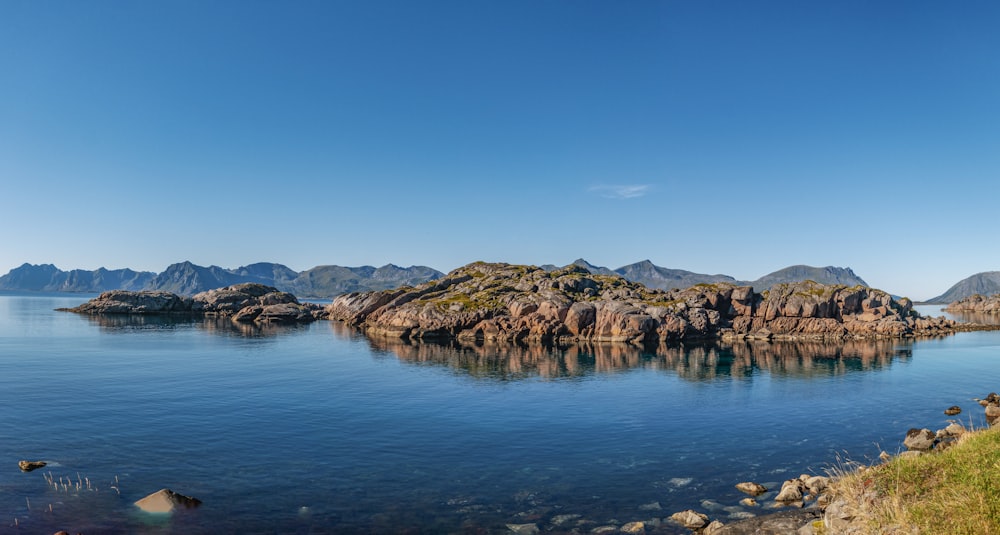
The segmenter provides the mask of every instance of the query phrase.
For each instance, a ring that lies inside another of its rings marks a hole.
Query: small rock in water
[[[708,516],[692,510],[685,510],[671,515],[670,520],[683,526],[689,529],[698,529],[704,527],[708,522]]]
[[[145,512],[154,513],[169,513],[181,506],[188,508],[192,508],[200,506],[202,502],[195,498],[179,494],[174,492],[169,489],[161,489],[161,490],[151,494],[133,503]]]
[[[20,460],[18,465],[21,470],[25,472],[29,472],[42,467],[46,466],[47,463],[43,461],[34,461]]]
[[[762,485],[754,482],[741,482],[736,485],[737,489],[745,493],[755,496],[765,493],[768,489]]]
[[[944,414],[949,415],[956,415],[961,413],[962,412],[960,407],[958,406],[952,406],[950,407],[944,411]]]
[[[600,526],[592,529],[590,533],[596,534],[611,533],[618,532],[618,527],[611,525],[604,525],[606,526]]]
[[[700,502],[700,504],[703,508],[709,511],[717,511],[724,510],[725,506],[718,502],[713,500],[705,499]]]
[[[630,522],[621,527],[621,532],[625,533],[634,534],[641,534],[645,533],[645,526],[643,522],[635,522]]]
[[[668,483],[672,486],[677,488],[686,486],[690,484],[693,480],[693,478],[671,478]]]
[[[755,499],[751,498],[748,497],[743,499],[738,502],[742,505],[746,507],[755,507],[759,506],[759,504]]]

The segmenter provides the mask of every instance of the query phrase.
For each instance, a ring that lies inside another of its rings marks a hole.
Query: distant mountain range
[[[92,271],[81,270],[63,271],[50,264],[40,265],[23,264],[0,278],[0,290],[53,292],[101,292],[115,289],[136,290],[162,290],[189,296],[199,292],[240,283],[251,282],[269,285],[303,298],[326,298],[350,292],[388,289],[406,285],[412,286],[441,277],[443,273],[425,266],[400,267],[390,264],[377,268],[371,266],[347,267],[334,265],[318,266],[302,272],[297,272],[279,263],[257,263],[230,269],[215,266],[203,267],[186,261],[168,266],[162,273],[138,272],[129,269],[109,270],[102,268]],[[779,283],[809,280],[825,284],[868,285],[849,268],[828,267],[820,268],[800,265],[788,267],[752,281],[739,281],[728,275],[711,275],[657,266],[646,260],[614,269],[592,265],[585,260],[579,259],[572,263],[581,266],[595,274],[618,275],[651,288],[667,289],[688,287],[701,283],[725,283],[749,285],[760,291]],[[543,269],[554,270],[559,266],[543,265]]]
[[[992,271],[978,273],[960,281],[947,290],[944,294],[927,300],[927,303],[936,304],[945,304],[960,300],[975,294],[979,294],[985,296],[989,296],[1000,293],[1000,271]]]
[[[648,287],[662,289],[684,288],[703,283],[727,283],[752,286],[757,291],[765,290],[776,284],[811,280],[824,284],[843,284],[849,286],[869,286],[866,282],[854,273],[850,268],[828,267],[820,268],[802,265],[791,266],[774,272],[753,281],[740,281],[730,276],[718,274],[714,275],[694,273],[689,271],[659,267],[647,260],[624,266],[613,270],[605,267],[594,266],[581,258],[571,264],[582,266],[593,274],[616,274],[634,282],[639,282]],[[543,269],[553,270],[559,267],[552,265],[544,265]]]
[[[325,298],[350,292],[388,289],[406,285],[415,285],[443,276],[441,272],[425,266],[400,267],[390,264],[377,268],[371,266],[347,267],[332,265],[318,266],[304,272],[297,272],[281,264],[257,263],[232,269],[215,266],[204,267],[188,262],[169,265],[163,273],[137,272],[128,269],[110,270],[102,268],[92,271],[79,270],[63,271],[50,264],[38,265],[24,264],[0,278],[0,290],[52,292],[100,292],[117,289],[131,290],[162,290],[189,296],[203,291],[246,282],[265,284],[304,298]]]

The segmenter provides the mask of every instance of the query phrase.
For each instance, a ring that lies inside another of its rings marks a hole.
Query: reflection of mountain
[[[715,378],[750,377],[763,374],[802,379],[836,376],[859,371],[875,371],[889,367],[894,359],[908,359],[912,353],[911,347],[898,341],[849,341],[838,343],[806,342],[741,342],[734,344],[716,343],[665,346],[645,351],[629,344],[613,343],[596,344],[581,343],[559,348],[547,348],[537,345],[524,346],[511,344],[464,345],[458,342],[412,343],[405,340],[360,337],[368,341],[374,351],[391,354],[403,361],[411,363],[441,365],[476,378],[503,380],[513,380],[535,377],[551,378],[584,376],[638,368],[670,371],[685,379],[696,381],[709,381]],[[334,330],[338,336],[359,336],[357,332],[333,321]]]
[[[195,329],[218,335],[251,338],[269,337],[289,333],[304,328],[304,326],[295,324],[291,325],[270,323],[242,323],[233,321],[229,318],[180,315],[129,315],[112,314],[108,315],[90,315],[84,316],[90,323],[99,327],[102,331],[112,333],[124,333],[144,330],[153,331],[162,331]]]

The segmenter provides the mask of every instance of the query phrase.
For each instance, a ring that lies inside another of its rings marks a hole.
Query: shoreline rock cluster
[[[105,292],[93,299],[77,307],[59,310],[94,315],[190,315],[214,317],[228,317],[239,323],[303,323],[326,318],[326,312],[321,305],[310,303],[300,303],[295,296],[272,287],[254,283],[244,283],[199,293],[191,297],[184,297],[173,293],[160,291],[131,291],[117,290]]]
[[[995,294],[987,297],[980,294],[974,294],[974,295],[952,302],[945,307],[945,311],[953,313],[970,313],[995,315],[1000,314],[1000,294]]]
[[[565,343],[585,341],[644,344],[695,339],[750,340],[865,340],[950,334],[958,331],[996,329],[1000,327],[962,323],[940,317],[923,317],[912,309],[912,302],[905,298],[897,300],[884,291],[862,286],[825,285],[809,281],[776,285],[766,292],[755,293],[752,287],[727,284],[701,284],[686,289],[654,290],[617,276],[593,274],[577,265],[550,272],[531,266],[476,262],[456,270],[439,279],[418,286],[338,296],[327,308],[329,318],[362,328],[370,335],[416,340],[450,338],[465,342],[526,342]]]

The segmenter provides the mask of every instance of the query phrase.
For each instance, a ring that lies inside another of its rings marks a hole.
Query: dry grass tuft
[[[970,534],[1000,534],[1000,427],[966,434],[953,446],[943,452],[912,457],[897,457],[882,465],[838,473],[832,485],[833,496],[846,500],[867,534]]]

